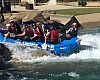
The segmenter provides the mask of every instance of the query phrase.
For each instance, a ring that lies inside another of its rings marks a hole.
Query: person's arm
[[[70,30],[69,28],[67,31],[66,29],[66,35]]]
[[[37,37],[37,34],[33,34],[35,35],[30,39],[35,39],[33,38]]]
[[[50,32],[47,32],[46,36],[47,38],[50,34]]]
[[[73,28],[68,28],[70,29],[66,30],[66,34],[70,32]]]
[[[3,34],[5,35],[3,36],[7,38],[10,34],[10,32],[9,32],[5,34]]]
[[[21,34],[15,35],[18,36],[24,36],[25,35],[25,31]]]

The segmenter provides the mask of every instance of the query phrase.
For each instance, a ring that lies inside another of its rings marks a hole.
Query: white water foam
[[[71,72],[67,74],[70,75],[68,76],[79,78],[79,74],[78,74],[75,72]]]
[[[90,34],[88,34],[80,36],[79,37],[81,40],[81,45],[85,47],[85,49],[80,51],[80,52],[76,54],[71,54],[73,55],[69,56],[71,58],[82,59],[86,60],[84,59],[100,59],[100,40],[99,42],[100,38],[100,34],[98,33],[94,35]]]
[[[61,62],[76,61],[80,61],[80,60],[84,61],[87,60],[85,61],[94,60],[100,59],[100,40],[99,42],[100,38],[100,33],[98,33],[94,35],[90,34],[87,34],[79,36],[78,36],[81,40],[81,46],[83,46],[83,50],[82,48],[79,53],[73,53],[72,55],[68,56],[59,56],[45,55],[45,54],[41,56],[35,56],[32,54],[38,53],[42,54],[47,52],[43,51],[36,47],[32,46],[20,45],[16,44],[6,43],[6,46],[12,51],[13,55],[12,54],[13,59],[12,61],[24,62],[28,62],[32,63],[37,62],[41,62],[45,63],[50,62]]]

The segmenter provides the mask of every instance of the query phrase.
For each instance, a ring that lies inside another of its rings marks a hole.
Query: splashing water
[[[71,54],[73,55],[67,56],[56,56],[48,55],[47,56],[48,52],[44,51],[37,47],[35,47],[31,45],[15,44],[9,43],[5,43],[6,46],[11,50],[13,54],[12,57],[13,57],[12,61],[25,62],[33,62],[31,63],[38,62],[62,62],[71,61],[75,61],[86,60],[86,62],[88,58],[88,62],[90,60],[96,59],[94,60],[99,59],[100,59],[100,53],[99,55],[100,47],[100,40],[99,42],[100,37],[100,33],[98,33],[94,35],[90,34],[87,34],[78,36],[81,40],[81,48],[80,52],[76,54],[76,53]]]
[[[93,29],[93,33],[89,32],[89,34],[86,30],[85,34],[83,33],[79,36],[78,36],[81,40],[81,45],[78,53],[73,53],[72,55],[68,56],[63,56],[47,55],[49,52],[41,50],[40,48],[32,45],[15,44],[11,43],[3,43],[11,50],[13,59],[10,61],[13,63],[14,67],[9,70],[3,71],[0,72],[0,79],[5,80],[7,79],[5,79],[8,75],[8,80],[53,80],[58,79],[56,80],[60,79],[64,80],[67,79],[71,80],[75,79],[76,80],[95,80],[95,79],[99,80],[100,79],[100,52],[100,41],[99,43],[100,35],[100,28],[98,33],[98,31],[95,32]],[[99,63],[97,63],[98,61]],[[26,63],[23,63],[24,62]]]
[[[71,58],[84,59],[100,59],[100,53],[99,55],[100,47],[100,43],[99,38],[100,40],[100,33],[99,35],[98,33],[94,35],[90,34],[86,34],[78,37],[81,39],[81,46],[84,46],[85,48],[86,49],[82,50],[77,54],[73,54],[69,57]]]
[[[79,78],[79,74],[78,74],[74,72],[70,72],[69,74],[68,72],[68,75],[74,77]]]

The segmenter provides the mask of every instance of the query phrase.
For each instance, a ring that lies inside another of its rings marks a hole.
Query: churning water
[[[41,50],[39,47],[31,45],[16,44],[8,43],[3,43],[11,50],[13,59],[10,61],[13,65],[13,68],[12,68],[5,70],[0,71],[0,80],[100,80],[100,60],[100,27],[96,27],[94,28],[88,28],[80,31],[80,35],[78,36],[81,40],[81,45],[78,53],[72,53],[74,54],[67,56],[63,56],[47,55],[49,52]]]

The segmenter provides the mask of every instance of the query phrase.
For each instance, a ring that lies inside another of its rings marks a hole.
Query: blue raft
[[[55,54],[56,55],[66,55],[71,54],[77,50],[80,45],[80,40],[76,37],[73,38],[69,40],[65,40],[62,42],[57,44],[53,44],[47,43],[46,44],[46,50],[50,52],[51,53]],[[2,34],[1,32],[0,34],[0,42],[4,42],[15,43],[27,44],[36,45],[42,48],[42,47],[45,43],[43,42],[27,41],[25,41],[17,39],[17,40],[10,38],[5,38]]]

